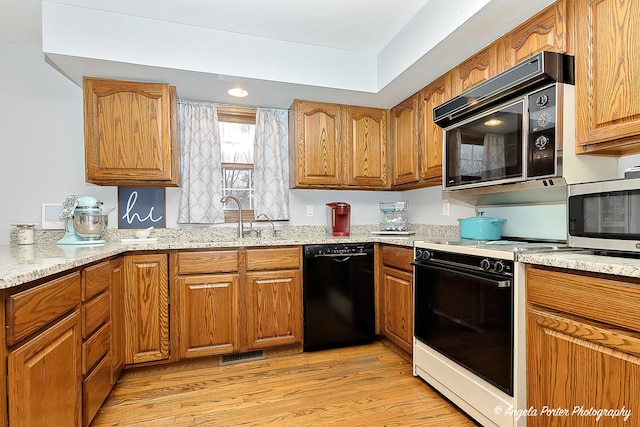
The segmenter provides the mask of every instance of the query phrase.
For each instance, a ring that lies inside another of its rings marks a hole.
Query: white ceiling
[[[42,46],[51,64],[79,85],[83,75],[169,82],[177,86],[180,98],[285,108],[296,98],[386,107],[394,105],[528,17],[550,4],[552,0],[379,0],[153,0],[3,0],[0,4],[0,41]],[[251,95],[241,100],[226,96],[226,89],[237,84],[246,87]],[[101,23],[108,27],[105,33],[100,32]],[[180,40],[181,46],[171,46],[174,40]],[[42,23],[43,2],[46,7]]]

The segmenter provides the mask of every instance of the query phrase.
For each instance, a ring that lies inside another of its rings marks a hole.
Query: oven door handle
[[[484,272],[476,271],[472,269],[457,268],[455,267],[432,264],[427,264],[412,262],[412,265],[418,268],[425,268],[453,273],[470,278],[477,279],[481,279],[484,281],[493,283],[499,288],[510,288],[512,283],[512,279],[502,276]]]

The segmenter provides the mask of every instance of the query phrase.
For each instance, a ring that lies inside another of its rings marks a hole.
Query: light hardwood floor
[[[212,360],[199,360],[187,363],[125,371],[91,426],[292,426],[428,426],[432,427],[475,426],[473,422],[421,380],[412,376],[412,364],[378,341],[367,345],[284,356],[220,367]]]

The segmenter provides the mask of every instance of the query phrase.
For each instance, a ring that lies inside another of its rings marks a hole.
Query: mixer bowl
[[[77,235],[86,240],[98,240],[105,233],[108,223],[108,214],[86,213],[80,213],[73,216],[73,227]]]

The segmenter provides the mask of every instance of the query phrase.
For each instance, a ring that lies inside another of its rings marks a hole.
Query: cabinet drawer
[[[82,344],[82,371],[84,375],[103,357],[109,352],[111,336],[111,327],[110,323],[107,323]]]
[[[84,340],[93,333],[96,329],[109,320],[111,304],[109,292],[104,292],[82,306],[82,336]]]
[[[181,252],[176,255],[177,274],[198,274],[207,273],[234,272],[238,272],[237,250],[224,250],[222,251],[208,251],[186,252]]]
[[[640,280],[631,278],[616,278],[604,275],[581,273],[572,273],[539,267],[527,266],[527,295],[528,303],[556,310],[584,318],[640,332]]]
[[[382,251],[383,264],[392,267],[405,271],[413,271],[412,264],[414,255],[412,249],[402,247],[382,245],[381,247]]]
[[[96,415],[112,388],[111,377],[111,357],[105,357],[99,364],[83,382],[83,425],[87,426]]]
[[[110,276],[111,272],[109,260],[89,267],[87,267],[84,271],[85,278],[82,293],[82,302],[87,301],[96,295],[108,289],[110,284]]]
[[[7,345],[12,346],[57,318],[70,311],[80,302],[81,280],[79,272],[75,272],[25,291],[9,296],[6,300],[6,309],[7,333],[6,337]]]
[[[300,268],[300,264],[301,256],[300,247],[287,247],[285,248],[272,248],[250,249],[246,251],[246,263],[248,271],[258,270],[260,271],[269,270],[292,269],[296,269]]]

